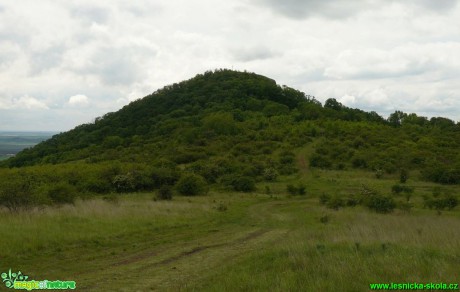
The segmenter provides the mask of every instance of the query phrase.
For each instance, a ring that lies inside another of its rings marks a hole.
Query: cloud
[[[443,12],[451,10],[457,6],[458,2],[458,0],[438,0],[434,1],[430,0],[413,0],[413,3],[415,3],[423,6],[428,9],[436,11],[440,11]]]
[[[26,1],[2,1],[0,11],[0,127],[6,128],[5,117],[10,117],[8,128],[42,126],[44,130],[65,130],[119,108],[164,86],[190,78],[209,69],[226,68],[255,72],[315,96],[323,102],[328,98],[335,98],[347,105],[383,113],[396,109],[429,115],[444,115],[460,121],[460,54],[460,36],[457,29],[460,10],[457,0],[359,0],[349,1],[327,0],[241,0],[229,1],[201,0],[200,5],[186,0],[164,1],[159,5],[146,0],[129,3],[120,0],[80,1]],[[83,93],[88,99],[72,98],[77,93]]]
[[[358,14],[365,11],[380,9],[384,6],[388,5],[404,3],[407,9],[420,7],[435,12],[447,12],[457,6],[458,0],[439,0],[435,1],[429,0],[411,0],[407,1],[387,0],[356,0],[352,1],[332,0],[286,0],[282,1],[274,0],[259,0],[260,5],[268,7],[275,12],[294,19],[303,19],[316,16],[337,19],[347,18]]]
[[[388,50],[370,48],[366,49],[350,50],[345,50],[338,55],[324,71],[324,75],[331,78],[342,79],[367,79],[398,78],[406,76],[423,75],[434,76],[431,78],[449,78],[452,70],[456,71],[460,63],[460,57],[454,53],[460,50],[460,43],[451,42],[447,43],[438,43],[420,44],[410,43]]]
[[[87,96],[80,94],[72,96],[71,96],[68,101],[68,104],[73,107],[81,107],[89,105],[89,99]]]
[[[90,23],[94,22],[99,23],[106,23],[108,20],[110,16],[110,11],[106,8],[89,5],[87,6],[83,5],[79,5],[74,7],[71,9],[71,15],[77,19],[86,21]]]
[[[236,48],[232,50],[231,51],[232,54],[236,61],[248,62],[258,60],[264,60],[276,57],[280,55],[269,48],[260,46],[256,46],[254,47],[250,47]]]
[[[351,106],[352,105],[356,102],[356,98],[355,96],[346,94],[347,95],[345,95],[338,99],[339,102],[347,106]]]
[[[38,110],[49,109],[49,108],[46,103],[35,98],[27,95],[16,98],[1,98],[0,101],[0,109],[17,109],[34,110]]]

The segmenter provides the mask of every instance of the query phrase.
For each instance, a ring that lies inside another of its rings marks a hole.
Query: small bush
[[[305,195],[306,193],[306,188],[303,184],[299,184],[296,186],[290,184],[286,186],[286,188],[289,194],[294,195]]]
[[[193,196],[202,194],[206,194],[208,190],[208,187],[206,182],[204,178],[198,175],[192,174],[187,174],[183,176],[182,176],[176,185],[176,188],[179,193],[186,196]]]
[[[11,180],[4,183],[0,188],[0,206],[3,206],[7,208],[12,212],[17,212],[23,209],[28,209],[34,206],[49,202],[49,199],[45,196],[41,196],[36,192],[34,192],[32,188],[30,183],[26,181],[15,180]]]
[[[326,156],[319,154],[314,153],[310,158],[309,161],[311,167],[323,168],[328,169],[326,168],[331,168],[332,164],[332,163]]]
[[[172,200],[173,193],[172,190],[171,186],[167,185],[163,185],[158,191],[156,198],[159,200]]]
[[[331,199],[330,196],[324,193],[319,196],[319,200],[320,204],[324,205]]]
[[[345,202],[342,198],[337,195],[330,198],[330,199],[326,204],[327,207],[332,209],[337,210],[345,206]]]
[[[451,210],[455,208],[458,204],[458,199],[452,195],[443,195],[445,196],[435,198],[425,197],[424,198],[424,206],[429,208],[430,209],[442,210],[446,209]]]
[[[397,184],[392,186],[392,192],[396,194],[398,194],[403,193],[403,192],[408,194],[413,193],[413,188],[406,186]]]
[[[126,173],[128,174],[123,174],[117,175],[113,178],[112,183],[116,191],[120,193],[125,192],[131,192],[135,190],[135,184],[133,175],[130,173]]]
[[[53,185],[48,189],[47,193],[48,197],[52,200],[53,203],[60,204],[73,204],[75,200],[76,196],[76,190],[74,186],[70,185],[67,183],[59,183],[55,185]]]
[[[359,205],[361,201],[358,197],[359,196],[353,195],[349,195],[345,200],[345,202],[346,206],[353,207]]]
[[[401,169],[400,172],[400,182],[402,183],[406,183],[408,178],[409,178],[409,173],[407,169]]]
[[[392,212],[396,206],[396,204],[392,198],[387,196],[384,196],[376,194],[371,196],[366,203],[366,206],[370,209],[378,213],[382,213],[383,214]]]
[[[352,164],[354,168],[365,168],[367,167],[367,163],[365,159],[363,158],[357,158],[359,157],[352,159]]]
[[[235,179],[232,184],[234,190],[242,192],[251,192],[255,190],[256,189],[255,185],[255,181],[251,177],[243,176]]]
[[[266,181],[274,181],[276,180],[278,176],[278,172],[273,168],[272,167],[264,169],[263,176]]]
[[[289,194],[294,195],[297,193],[297,190],[293,185],[289,184],[286,188]]]
[[[325,216],[320,217],[320,222],[324,224],[327,224],[328,223],[330,219],[328,215],[323,215]]]

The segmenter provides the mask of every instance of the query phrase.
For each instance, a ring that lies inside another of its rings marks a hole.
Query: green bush
[[[77,191],[75,187],[67,183],[63,182],[50,186],[47,192],[48,197],[52,200],[53,203],[60,204],[73,204],[77,195]]]
[[[236,191],[246,192],[250,192],[255,190],[256,189],[255,184],[255,180],[250,177],[244,176],[238,178],[233,182],[233,186]]]
[[[22,209],[28,209],[34,206],[40,205],[46,203],[50,200],[45,196],[40,196],[40,193],[35,192],[30,182],[26,180],[10,180],[3,182],[0,188],[0,206],[3,206],[7,208],[12,212],[16,212]]]
[[[413,193],[413,191],[414,189],[410,187],[396,184],[392,186],[392,192],[396,194],[405,193],[409,193],[407,194]]]
[[[88,191],[94,193],[108,193],[113,190],[112,189],[112,184],[109,182],[103,179],[99,178],[89,178],[85,181],[84,181],[80,190],[83,191]]]
[[[264,169],[263,176],[266,181],[274,181],[276,180],[278,176],[278,172],[273,168],[272,167]]]
[[[206,194],[208,190],[208,187],[206,182],[204,178],[198,175],[194,174],[184,174],[179,180],[176,185],[176,190],[181,194],[187,196],[193,196],[197,195]]]
[[[328,200],[326,204],[327,207],[332,209],[337,210],[340,208],[345,206],[345,202],[344,199],[337,195],[335,195]]]
[[[327,194],[324,193],[319,196],[319,200],[320,204],[324,205],[332,198]]]
[[[121,193],[126,192],[132,192],[136,190],[135,185],[134,176],[130,173],[126,173],[128,174],[123,174],[117,175],[113,178],[112,183],[116,191],[117,192]]]
[[[331,168],[332,164],[332,163],[326,156],[319,154],[313,153],[315,154],[312,154],[309,160],[310,165],[311,167],[324,168]]]
[[[294,195],[305,195],[306,193],[306,189],[305,185],[301,184],[299,184],[296,186],[290,184],[286,186],[286,188],[289,194]]]
[[[407,169],[401,169],[400,172],[400,182],[402,183],[406,183],[408,178],[409,178],[409,173]]]
[[[424,206],[429,208],[430,209],[442,210],[446,209],[451,210],[455,208],[458,204],[458,199],[452,195],[443,195],[445,196],[435,198],[425,197],[424,198]]]
[[[378,213],[389,213],[393,211],[396,206],[396,204],[392,197],[384,196],[377,194],[370,196],[366,202],[366,206],[370,209]]]
[[[156,198],[159,200],[171,200],[173,195],[172,189],[171,186],[165,185],[163,185],[158,191]]]

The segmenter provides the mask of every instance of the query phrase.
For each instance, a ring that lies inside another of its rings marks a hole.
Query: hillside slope
[[[460,184],[460,125],[446,118],[426,118],[397,111],[386,120],[376,113],[345,107],[334,99],[327,100],[324,106],[313,97],[291,88],[277,85],[274,80],[253,73],[219,70],[198,75],[190,80],[168,86],[142,99],[133,102],[114,113],[109,113],[89,124],[81,125],[70,131],[56,135],[30,149],[22,151],[15,157],[1,163],[0,174],[6,178],[0,185],[0,189],[16,189],[20,192],[45,193],[44,200],[65,201],[69,193],[77,194],[139,191],[171,186],[191,180],[198,184],[198,191],[204,192],[208,185],[240,191],[253,191],[261,181],[274,181],[278,175],[291,175],[297,173],[298,160],[305,167],[317,168],[342,170],[351,169],[364,169],[375,172],[377,176],[405,173],[417,174],[421,179],[447,184]]]

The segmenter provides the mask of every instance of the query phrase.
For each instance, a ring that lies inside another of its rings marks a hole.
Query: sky
[[[322,102],[329,98],[335,98],[346,106],[377,112],[385,117],[397,110],[429,117],[441,115],[460,122],[460,5],[457,0],[282,0],[195,0],[146,1],[94,0],[65,1],[51,0],[0,0],[0,130],[67,131],[82,123],[89,123],[108,112],[116,111],[136,99],[141,98],[166,85],[182,81],[209,70],[224,68],[258,73],[276,80],[278,84],[292,87],[314,96]]]

